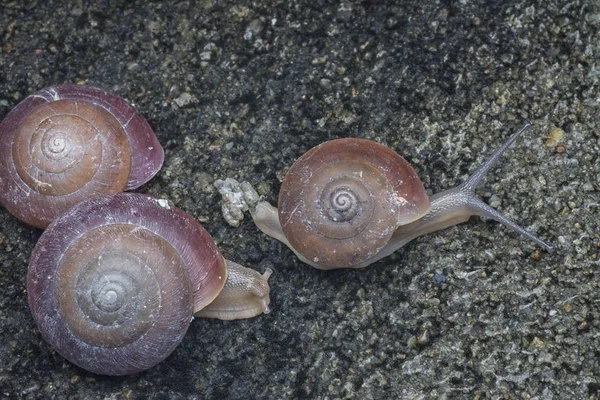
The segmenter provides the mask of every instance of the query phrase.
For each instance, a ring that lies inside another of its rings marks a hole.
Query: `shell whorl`
[[[279,200],[279,218],[283,231],[292,247],[312,263],[324,269],[353,267],[374,256],[386,245],[397,226],[406,224],[419,218],[429,210],[429,202],[422,183],[409,163],[391,149],[371,141],[359,139],[339,139],[324,143],[312,149],[296,161],[287,174],[282,184]]]

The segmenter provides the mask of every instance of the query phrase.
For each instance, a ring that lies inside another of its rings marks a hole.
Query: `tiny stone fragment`
[[[244,218],[243,212],[253,210],[260,199],[261,198],[249,182],[239,182],[231,177],[224,180],[217,180],[214,185],[222,196],[221,207],[222,214],[227,223],[232,226],[237,227]]]

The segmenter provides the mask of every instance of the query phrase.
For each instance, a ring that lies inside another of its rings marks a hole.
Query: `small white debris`
[[[170,210],[170,205],[168,200],[162,199],[158,199],[158,202],[159,206],[167,210]]]
[[[239,182],[231,177],[224,180],[216,180],[215,186],[221,195],[222,199],[221,205],[223,217],[229,225],[237,227],[243,219],[245,211],[253,211],[260,200],[260,197],[253,187],[247,182]]]
[[[408,202],[405,198],[399,195],[396,195],[396,199],[398,203],[399,206],[403,206],[407,204]]]

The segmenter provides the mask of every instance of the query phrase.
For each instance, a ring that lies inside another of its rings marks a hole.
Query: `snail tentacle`
[[[373,262],[394,252],[412,240],[420,236],[456,225],[467,221],[471,216],[476,215],[492,219],[510,228],[531,240],[548,251],[552,251],[553,247],[518,225],[482,201],[475,193],[475,189],[481,184],[487,173],[495,164],[503,153],[509,148],[511,144],[529,128],[530,124],[526,123],[520,130],[515,133],[480,167],[462,184],[454,188],[436,194],[431,197],[431,211],[422,218],[410,224],[399,227],[386,247]]]

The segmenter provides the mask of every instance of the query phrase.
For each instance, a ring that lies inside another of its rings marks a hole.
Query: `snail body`
[[[496,211],[476,196],[475,190],[490,169],[508,148],[530,125],[526,125],[517,132],[462,184],[428,198],[419,178],[408,162],[393,150],[371,141],[351,138],[332,140],[309,150],[294,163],[283,180],[279,196],[279,210],[264,201],[253,201],[259,197],[247,183],[237,186],[229,181],[218,181],[217,186],[224,196],[236,187],[245,202],[242,206],[224,204],[224,216],[231,216],[230,207],[248,209],[255,223],[260,230],[286,244],[302,261],[319,269],[358,268],[365,267],[391,254],[417,237],[467,221],[474,214],[496,220],[530,239],[547,250],[553,250],[550,246]]]
[[[194,316],[208,318],[215,318],[225,320],[229,320],[251,318],[260,314],[270,312],[269,305],[270,300],[268,295],[270,291],[268,283],[268,278],[272,275],[272,270],[268,269],[262,274],[252,269],[244,267],[230,260],[225,260],[227,265],[228,275],[227,282],[217,297],[210,303],[204,307],[195,311]]]
[[[32,226],[44,228],[54,219],[81,201],[104,194],[116,193],[137,188],[153,177],[161,168],[164,158],[164,153],[152,129],[143,117],[121,97],[95,87],[70,84],[64,84],[41,90],[27,97],[12,110],[0,124],[0,203],[13,215]]]
[[[254,276],[258,280],[245,291],[237,289],[238,298],[252,291],[252,298],[244,297],[243,301],[260,304],[260,310],[253,306],[254,313],[240,315],[238,301],[230,308],[219,306],[220,313],[213,312],[210,316],[223,319],[245,318],[269,311],[269,287],[265,278],[239,265],[229,268],[210,235],[197,221],[167,201],[144,195],[123,193],[96,198],[80,203],[54,221],[42,235],[33,252],[29,267],[27,283],[28,298],[33,316],[44,339],[69,361],[91,372],[109,375],[123,375],[135,373],[151,367],[166,358],[182,340],[194,315],[198,313],[217,298],[223,289]]]

